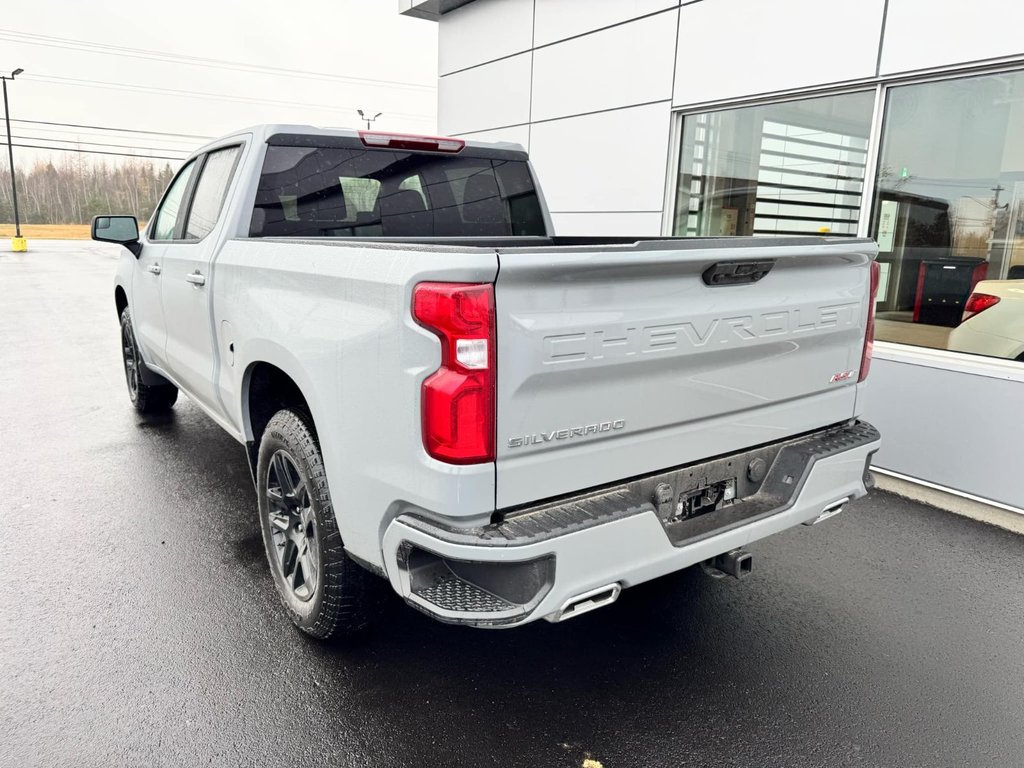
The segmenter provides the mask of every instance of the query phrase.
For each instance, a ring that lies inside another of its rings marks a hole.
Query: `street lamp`
[[[22,74],[24,70],[17,67],[9,76],[0,74],[0,78],[3,82],[3,92],[5,120],[10,170],[11,176],[12,200],[16,231],[12,243],[12,250],[16,252],[22,252],[27,250],[27,243],[20,230],[20,221],[17,197],[16,177],[13,156],[13,144],[8,106],[7,81],[15,79],[17,75]]]
[[[363,110],[359,109],[357,111],[359,115],[362,120],[366,121],[367,126],[367,130],[371,130],[371,124],[377,120],[383,113],[378,113],[371,118],[364,114]]]

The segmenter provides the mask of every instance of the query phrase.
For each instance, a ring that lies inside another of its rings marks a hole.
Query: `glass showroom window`
[[[684,117],[673,233],[680,236],[825,234],[855,236],[860,215],[867,150],[874,100],[873,90],[691,115]]]
[[[1024,71],[893,87],[888,90],[870,235],[879,242],[882,271],[877,310],[876,337],[884,340],[1014,359],[1024,358]]]

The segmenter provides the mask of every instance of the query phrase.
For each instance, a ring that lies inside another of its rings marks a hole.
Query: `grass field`
[[[90,224],[69,224],[67,225],[21,225],[22,236],[29,240],[36,239],[90,239]],[[15,229],[12,224],[0,224],[0,240],[14,237]]]

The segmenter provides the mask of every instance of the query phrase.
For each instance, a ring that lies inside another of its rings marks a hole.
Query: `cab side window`
[[[158,241],[165,241],[174,239],[177,221],[182,205],[183,200],[197,162],[193,160],[181,169],[172,182],[163,199],[155,218],[155,222],[152,231],[151,240]]]
[[[201,239],[211,232],[215,226],[226,196],[240,150],[238,145],[211,152],[207,157],[202,169],[194,194],[185,229],[184,238],[188,240]]]

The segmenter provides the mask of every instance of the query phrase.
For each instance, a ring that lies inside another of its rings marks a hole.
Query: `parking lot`
[[[696,569],[625,592],[616,605],[556,626],[543,622],[507,632],[442,626],[395,601],[381,627],[357,644],[328,646],[295,632],[280,607],[266,565],[244,451],[184,397],[165,422],[145,421],[133,411],[124,390],[111,281],[119,250],[87,243],[33,241],[28,254],[0,254],[0,482],[6,535],[0,618],[0,764],[13,766],[90,765],[579,766],[592,759],[607,768],[639,766],[1019,766],[1024,758],[1024,538],[878,491],[822,526],[794,530],[754,546],[755,573],[746,581],[710,580]]]

